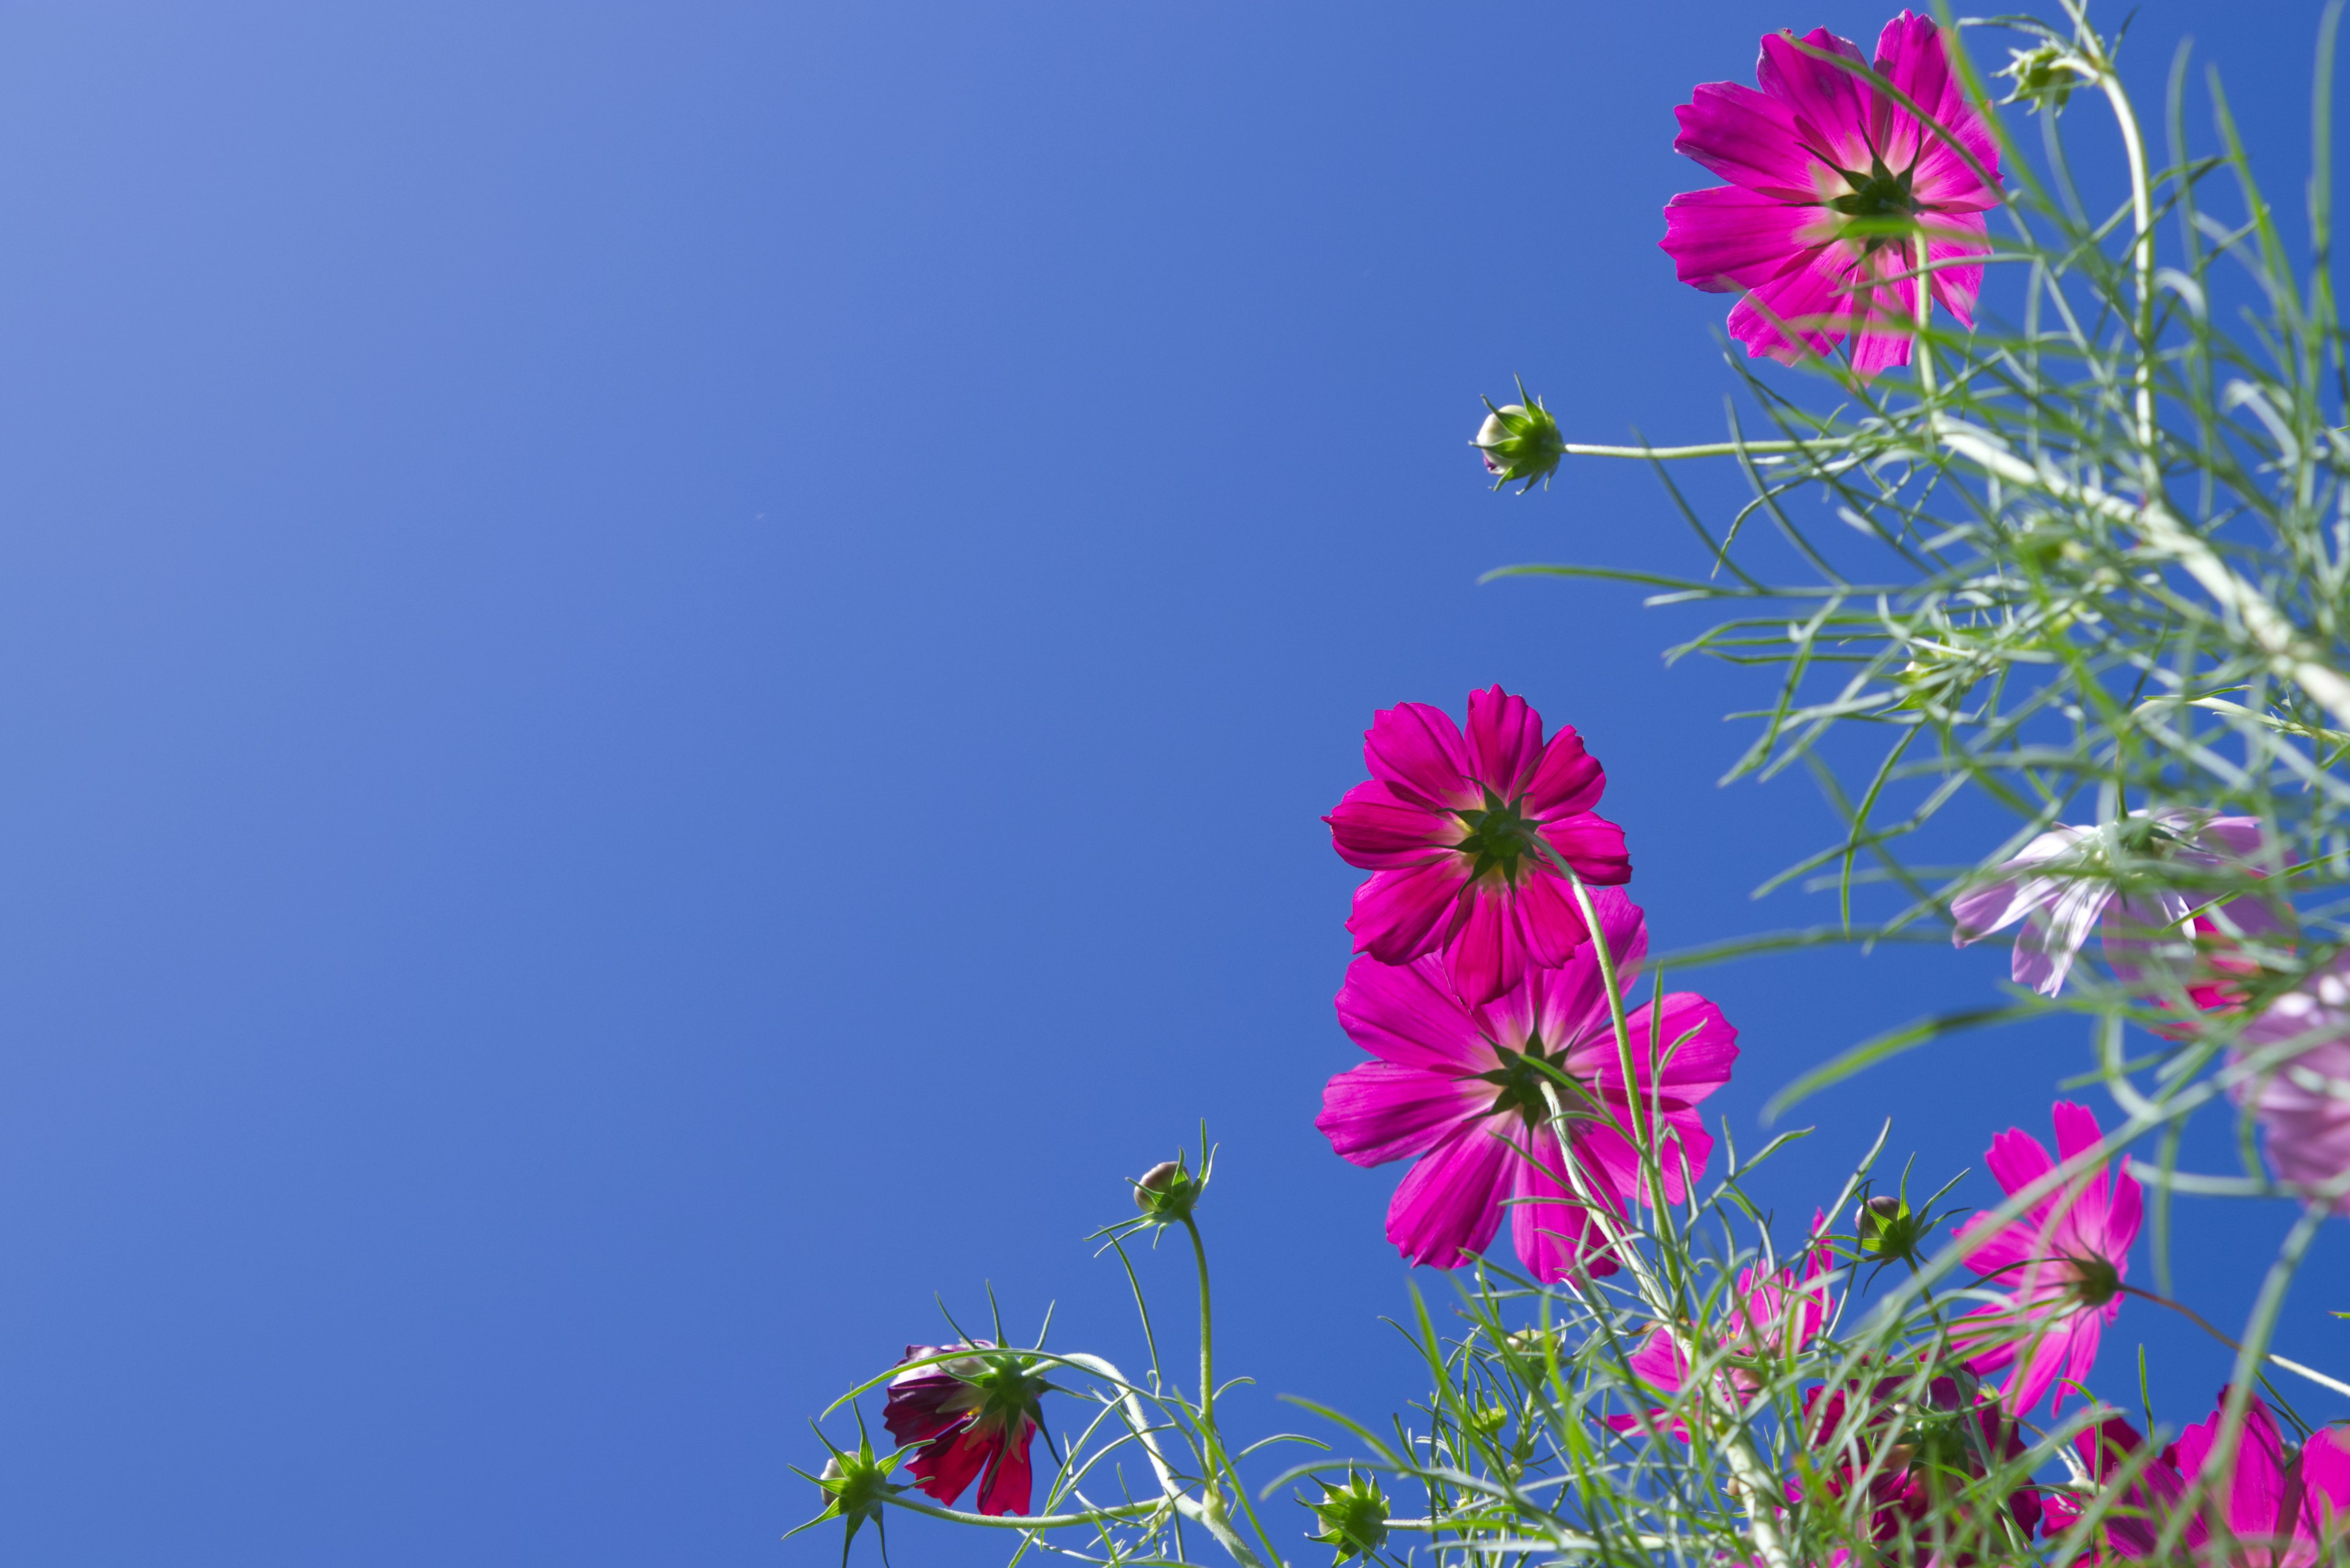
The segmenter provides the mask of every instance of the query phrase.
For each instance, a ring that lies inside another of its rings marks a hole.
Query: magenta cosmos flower
[[[2189,889],[2153,887],[2124,892],[2106,849],[2106,829],[2064,824],[2037,836],[1998,869],[1995,879],[1968,890],[1951,901],[1955,945],[1964,946],[2022,920],[2012,962],[2012,979],[2050,996],[2056,995],[2090,934],[2104,929],[2109,955],[2123,958],[2116,971],[2126,982],[2137,980],[2141,966],[2162,961],[2169,948],[2184,943],[2210,947],[2232,941],[2234,934],[2268,934],[2276,923],[2259,898],[2235,898],[2216,911]],[[2132,857],[2164,859],[2196,870],[2247,869],[2262,849],[2263,836],[2257,817],[2217,817],[2189,809],[2133,814],[2111,831]]]
[[[2258,1055],[2263,1064],[2232,1090],[2237,1102],[2250,1109],[2266,1132],[2269,1160],[2278,1177],[2315,1198],[2333,1191],[2335,1211],[2350,1215],[2350,1191],[2343,1189],[2350,1174],[2350,957],[2345,957],[2296,989],[2277,998],[2242,1029],[2233,1050],[2236,1062]]]
[[[1627,1200],[1651,1201],[1635,1147],[1618,1128],[1632,1126],[1630,1097],[1594,946],[1584,945],[1563,968],[1529,968],[1514,988],[1491,1002],[1470,1003],[1435,955],[1396,967],[1357,958],[1336,1002],[1342,1025],[1375,1059],[1330,1079],[1317,1125],[1341,1157],[1364,1167],[1415,1158],[1391,1201],[1386,1234],[1412,1262],[1450,1269],[1489,1246],[1508,1210],[1517,1252],[1530,1273],[1545,1282],[1617,1269],[1590,1231],[1586,1199],[1619,1217]],[[1674,993],[1627,1016],[1642,1116],[1654,1113],[1665,1199],[1682,1199],[1685,1174],[1703,1170],[1711,1147],[1695,1106],[1729,1080],[1737,1034],[1712,1003],[1692,993]],[[1627,985],[1648,946],[1642,912],[1619,890],[1595,894],[1603,936]],[[1565,1139],[1550,1111],[1553,1093],[1568,1117]]]
[[[976,1478],[978,1511],[990,1516],[1027,1513],[1032,1493],[1030,1445],[1041,1424],[1039,1401],[1047,1386],[1030,1359],[981,1341],[943,1346],[909,1345],[903,1361],[915,1362],[964,1352],[954,1359],[915,1367],[890,1380],[883,1423],[899,1446],[917,1449],[909,1469],[923,1491],[950,1507]]]
[[[2286,1445],[2269,1407],[2256,1395],[2250,1402],[2232,1462],[2212,1480],[2199,1513],[2180,1526],[2179,1544],[2193,1561],[2234,1568],[2307,1568],[2342,1542],[2350,1521],[2350,1445],[2333,1428],[2322,1428],[2298,1451]],[[2218,1440],[2229,1390],[2223,1386],[2212,1415],[2151,1459],[2139,1458],[2145,1442],[2126,1421],[2113,1417],[2074,1439],[2089,1475],[2100,1491],[2108,1491],[2127,1465],[2139,1471],[2109,1504],[2101,1529],[2114,1554],[2132,1561],[2152,1556],[2167,1526],[2175,1522],[2188,1490],[2202,1474]],[[2089,1498],[2067,1493],[2052,1500],[2048,1513],[2065,1529],[2085,1513]]]
[[[1620,885],[1632,874],[1620,827],[1592,814],[1605,786],[1604,772],[1571,727],[1563,726],[1545,742],[1540,714],[1497,686],[1470,695],[1466,734],[1440,709],[1409,702],[1379,711],[1366,736],[1365,759],[1374,777],[1350,790],[1326,820],[1343,859],[1375,873],[1357,892],[1349,925],[1358,950],[1393,966],[1443,950],[1458,988],[1472,1003],[1490,1001],[1516,985],[1529,966],[1563,964],[1586,935],[1571,888],[1540,848],[1544,844],[1588,884]]]
[[[1929,119],[1922,121],[1893,96],[1821,54],[1862,64],[1857,47],[1820,28],[1800,41],[1784,32],[1762,38],[1754,89],[1733,82],[1702,84],[1677,112],[1680,128],[1674,148],[1731,183],[1675,196],[1667,207],[1666,248],[1684,282],[1712,292],[1746,291],[1729,318],[1731,333],[1755,354],[1794,364],[1807,350],[1824,355],[1852,335],[1851,364],[1864,377],[1908,362],[1915,308],[1915,241],[1923,235],[1934,264],[1930,275],[1935,297],[1970,327],[1982,267],[1959,259],[1989,254],[1983,213],[1999,203],[1997,148],[1950,67],[1942,34],[1930,19],[1904,11],[1882,30],[1873,68]]]
[[[2142,1190],[2127,1174],[2109,1174],[2102,1163],[2074,1177],[2037,1201],[2020,1220],[1992,1226],[1987,1215],[1962,1226],[1957,1238],[1967,1262],[2009,1293],[2007,1303],[1983,1308],[1961,1320],[1960,1342],[1973,1351],[1969,1366],[1979,1374],[2014,1366],[2002,1395],[2007,1408],[2019,1418],[2029,1416],[2055,1385],[2054,1409],[2063,1406],[2064,1382],[2078,1385],[2095,1363],[2104,1324],[2116,1317],[2129,1249],[2142,1222]],[[2005,1194],[2014,1195],[2098,1142],[2103,1135],[2095,1116],[2085,1106],[2060,1101],[2052,1108],[2059,1151],[2055,1160],[2036,1138],[2016,1127],[1996,1136],[1985,1159]]]
[[[1817,1334],[1835,1304],[1829,1279],[1835,1265],[1834,1248],[1825,1239],[1826,1216],[1815,1213],[1811,1243],[1800,1263],[1771,1268],[1758,1262],[1742,1271],[1734,1283],[1728,1317],[1711,1335],[1721,1351],[1735,1360],[1752,1362],[1798,1351]],[[1673,1334],[1659,1325],[1627,1360],[1629,1368],[1653,1388],[1666,1395],[1679,1395],[1687,1387],[1690,1365]],[[1721,1374],[1730,1388],[1741,1397],[1750,1396],[1762,1386],[1752,1371],[1731,1365]],[[1605,1425],[1627,1433],[1643,1429],[1639,1417],[1627,1413],[1603,1417]],[[1660,1429],[1667,1428],[1668,1411],[1650,1410],[1648,1423]],[[1669,1429],[1686,1441],[1686,1424],[1671,1417]]]

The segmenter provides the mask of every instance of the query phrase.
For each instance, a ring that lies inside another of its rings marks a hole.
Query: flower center
[[[1545,1090],[1571,1092],[1572,1080],[1565,1077],[1565,1049],[1546,1053],[1539,1035],[1530,1035],[1522,1050],[1494,1046],[1499,1066],[1473,1077],[1494,1085],[1497,1091],[1487,1114],[1517,1113],[1530,1128],[1548,1118],[1550,1101]]]
[[[2069,1294],[2084,1308],[2100,1308],[2120,1294],[2121,1285],[2118,1272],[2113,1263],[2102,1256],[2066,1257],[2074,1275]]]
[[[1920,210],[1912,193],[1913,169],[1894,174],[1880,159],[1873,157],[1870,171],[1865,174],[1850,171],[1838,171],[1851,190],[1827,202],[1831,209],[1846,216],[1844,236],[1862,242],[1869,251],[1908,238],[1914,231],[1914,214]]]
[[[1467,832],[1454,848],[1473,857],[1471,878],[1473,882],[1497,871],[1504,880],[1514,886],[1522,862],[1531,851],[1540,825],[1519,811],[1520,802],[1504,803],[1489,788],[1484,791],[1484,806],[1455,812]]]

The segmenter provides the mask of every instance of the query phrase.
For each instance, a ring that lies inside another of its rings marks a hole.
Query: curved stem
[[[1194,1253],[1199,1284],[1201,1354],[1200,1421],[1202,1427],[1212,1432],[1214,1389],[1212,1335],[1212,1314],[1209,1269],[1202,1239],[1195,1220],[1187,1213],[1182,1220],[1190,1238]]]

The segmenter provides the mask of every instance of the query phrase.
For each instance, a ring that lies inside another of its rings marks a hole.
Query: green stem
[[[1183,1220],[1194,1253],[1199,1283],[1201,1353],[1200,1420],[1203,1428],[1212,1433],[1214,1389],[1212,1339],[1212,1314],[1209,1269],[1202,1239],[1195,1220],[1187,1214]]]

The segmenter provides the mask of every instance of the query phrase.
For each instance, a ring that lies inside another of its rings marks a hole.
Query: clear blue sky
[[[1408,1299],[1379,1221],[1393,1177],[1342,1165],[1310,1126],[1324,1078],[1357,1059],[1331,1017],[1352,882],[1316,819],[1358,774],[1358,735],[1376,706],[1502,681],[1581,730],[1606,764],[1659,947],[1824,918],[1800,897],[1746,893],[1828,830],[1808,783],[1716,791],[1752,682],[1657,657],[1687,626],[1610,588],[1474,582],[1516,558],[1685,566],[1691,546],[1643,472],[1575,468],[1534,498],[1488,496],[1464,440],[1517,371],[1584,435],[1718,431],[1721,300],[1681,289],[1656,244],[1668,196],[1705,178],[1670,154],[1671,109],[1696,81],[1747,75],[1762,31],[1823,23],[1871,40],[1885,12],[1847,3],[1466,7],[1075,1],[1053,5],[5,5],[0,14],[0,1559],[57,1565],[824,1564],[833,1537],[775,1538],[814,1510],[806,1415],[994,1286],[1021,1325],[1057,1298],[1063,1343],[1130,1353],[1119,1282],[1078,1242],[1204,1115],[1225,1148],[1208,1221],[1222,1266],[1226,1365],[1265,1379],[1235,1422],[1269,1428],[1283,1390],[1377,1414],[1413,1395],[1409,1357],[1376,1316]],[[1702,977],[1744,1033],[1740,1081],[1717,1104],[1750,1139],[1767,1093],[1823,1055],[1927,1009],[1990,996],[2002,958],[1932,950],[1757,965]],[[2085,1061],[2068,1031],[1981,1039],[1911,1060],[1817,1103],[1821,1135],[1773,1190],[1804,1213],[1887,1113],[1936,1176],[1959,1169]],[[2257,151],[2299,179],[2314,5],[2150,0],[2130,49],[2152,91],[2182,30],[2227,65]],[[2113,1383],[2143,1336],[2168,1418],[2199,1417],[2225,1360],[2134,1303],[2106,1344]],[[2239,1314],[2283,1212],[2199,1210],[2207,1267],[2181,1289],[2222,1321]],[[2350,1285],[2338,1237],[2293,1297],[2284,1347],[2340,1366]],[[992,1557],[908,1527],[900,1567]]]

